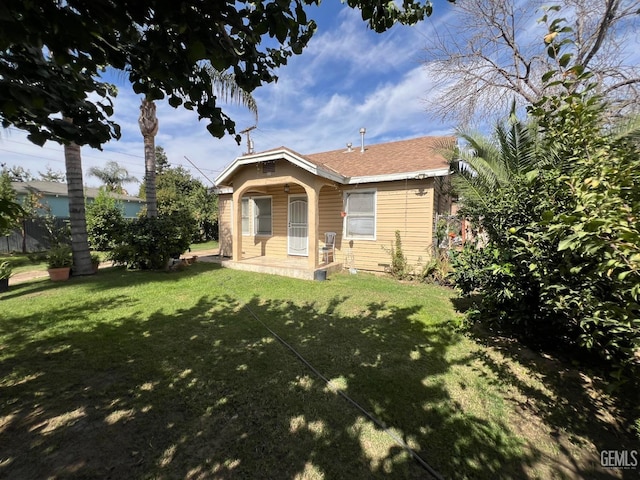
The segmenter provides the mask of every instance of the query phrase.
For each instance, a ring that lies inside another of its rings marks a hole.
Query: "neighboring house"
[[[39,213],[44,214],[49,210],[54,217],[63,218],[69,218],[67,183],[40,181],[31,181],[27,182],[12,182],[12,186],[16,192],[19,204],[27,194],[34,193],[40,196],[39,202],[46,208]],[[135,218],[146,202],[140,198],[126,195],[112,194],[117,201],[122,205],[125,218]],[[85,196],[87,203],[91,203],[97,196],[99,192],[99,188],[89,188],[85,187]]]
[[[271,257],[275,259],[306,257],[306,267],[311,270],[317,269],[323,262],[322,248],[326,232],[337,232],[334,261],[346,267],[370,271],[384,271],[391,264],[391,250],[395,242],[395,232],[400,231],[403,252],[411,265],[423,264],[431,255],[435,239],[435,215],[450,212],[450,202],[447,193],[449,166],[441,152],[455,143],[455,137],[421,137],[408,140],[337,150],[304,156],[285,147],[239,157],[216,178],[219,197],[220,253],[238,262],[258,257]]]

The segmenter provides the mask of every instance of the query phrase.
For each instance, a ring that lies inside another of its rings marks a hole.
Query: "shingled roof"
[[[286,147],[281,147],[239,157],[219,175],[215,182],[219,186],[227,185],[235,170],[243,165],[281,159],[287,160],[312,173],[344,184],[396,180],[418,175],[439,176],[448,175],[449,165],[444,155],[444,151],[451,148],[457,142],[454,136],[427,136],[412,139],[376,144],[366,145],[363,153],[360,148],[343,149],[304,155]]]
[[[346,177],[354,177],[384,175],[448,168],[448,163],[443,154],[443,150],[451,147],[455,141],[455,137],[421,137],[412,139],[379,144],[365,145],[365,151],[361,152],[360,146],[350,149],[344,149],[307,155],[303,157],[319,165],[323,165],[337,172]]]

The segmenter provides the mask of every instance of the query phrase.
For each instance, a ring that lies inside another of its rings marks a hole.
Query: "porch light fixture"
[[[285,184],[284,188],[284,192],[287,193],[291,192],[290,191],[290,189],[289,184]]]

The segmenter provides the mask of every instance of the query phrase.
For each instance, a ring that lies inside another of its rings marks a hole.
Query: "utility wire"
[[[332,389],[362,413],[379,427],[400,446],[408,453],[432,476],[437,480],[445,480],[442,476],[413,450],[410,446],[386,427],[383,423],[341,390],[337,389]],[[331,381],[322,374],[293,347],[282,338],[259,318],[246,304],[244,307],[254,319],[264,327],[275,338],[284,346],[289,349],[292,353],[331,388]]]

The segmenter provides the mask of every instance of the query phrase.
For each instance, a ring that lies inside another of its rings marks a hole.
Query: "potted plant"
[[[91,262],[93,267],[94,273],[98,271],[99,265],[101,260],[100,256],[96,253],[92,253],[91,256]]]
[[[48,265],[48,271],[51,281],[63,281],[69,278],[72,262],[72,252],[70,246],[66,245],[59,245],[51,248],[48,253],[47,257]]]
[[[12,273],[13,267],[9,261],[5,261],[0,263],[0,292],[5,292],[8,290],[9,284],[8,286],[9,278]]]

